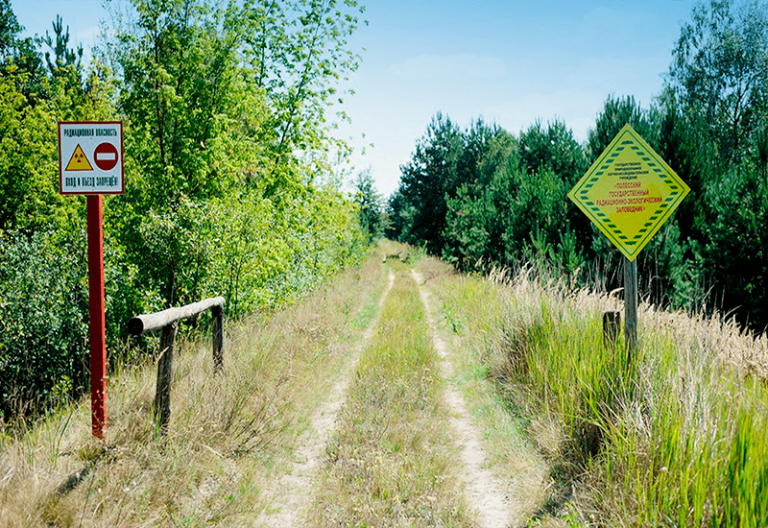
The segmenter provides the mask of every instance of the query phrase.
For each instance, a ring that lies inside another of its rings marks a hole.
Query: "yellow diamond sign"
[[[610,144],[571,191],[568,196],[596,225],[629,260],[632,262],[691,190],[643,139],[627,123]]]

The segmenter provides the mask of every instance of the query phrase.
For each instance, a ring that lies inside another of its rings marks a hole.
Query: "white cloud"
[[[490,56],[479,56],[472,54],[462,54],[441,56],[425,54],[421,54],[400,64],[391,66],[391,71],[398,76],[427,79],[467,78],[474,79],[488,79],[502,77],[506,72],[504,60]]]

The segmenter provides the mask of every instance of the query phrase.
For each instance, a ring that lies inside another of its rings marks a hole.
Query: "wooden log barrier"
[[[163,327],[160,342],[160,351],[161,355],[158,364],[156,391],[156,395],[154,409],[154,417],[160,428],[160,434],[166,435],[170,416],[170,402],[172,373],[173,355],[176,335],[178,327],[178,322],[174,321]]]
[[[217,306],[211,307],[212,317],[212,353],[214,368],[214,372],[217,373],[223,369],[223,331],[222,306]]]
[[[133,335],[140,335],[157,330],[162,330],[160,342],[160,358],[158,362],[158,368],[154,415],[160,429],[161,434],[166,435],[170,416],[170,399],[173,357],[178,321],[198,314],[208,309],[212,311],[213,356],[214,372],[219,373],[223,367],[223,325],[222,314],[225,301],[224,297],[215,297],[181,307],[172,308],[159,312],[137,316],[129,320],[127,324],[128,331]]]
[[[150,314],[139,315],[129,320],[127,324],[128,330],[132,335],[139,335],[161,329],[172,322],[187,318],[198,314],[206,310],[216,307],[223,307],[226,300],[222,297],[215,297],[181,307],[177,307]]]

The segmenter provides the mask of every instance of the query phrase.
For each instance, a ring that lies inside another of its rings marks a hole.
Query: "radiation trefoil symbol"
[[[65,171],[93,171],[93,168],[86,156],[80,145],[81,144],[77,144],[72,156],[69,161],[66,167]]]

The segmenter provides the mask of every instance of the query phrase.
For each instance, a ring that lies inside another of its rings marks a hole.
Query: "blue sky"
[[[682,22],[689,19],[694,0],[368,0],[365,16],[370,24],[361,27],[349,43],[363,55],[360,67],[348,83],[356,95],[344,99],[353,124],[340,126],[339,135],[350,140],[355,149],[352,162],[355,171],[370,167],[380,192],[387,196],[397,188],[400,166],[408,161],[417,139],[423,135],[432,116],[440,110],[465,127],[477,116],[517,134],[539,118],[545,122],[557,117],[565,121],[579,140],[583,141],[608,95],[633,95],[645,107],[660,92]],[[74,40],[89,48],[97,41],[99,19],[106,15],[101,0],[12,0],[14,11],[28,33],[44,34],[57,14],[61,14]]]

